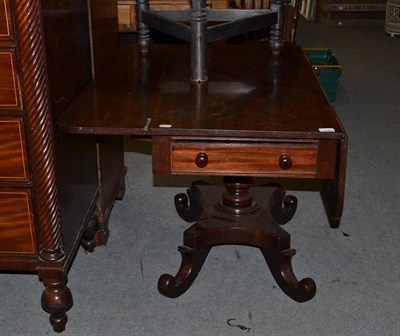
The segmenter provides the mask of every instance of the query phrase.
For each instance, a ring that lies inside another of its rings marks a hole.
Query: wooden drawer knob
[[[207,166],[208,162],[208,155],[206,153],[202,152],[201,152],[197,154],[196,159],[196,164],[199,168],[203,168]]]
[[[280,168],[284,169],[285,170],[290,169],[292,166],[292,160],[289,155],[284,154],[280,156],[279,160],[279,164]]]

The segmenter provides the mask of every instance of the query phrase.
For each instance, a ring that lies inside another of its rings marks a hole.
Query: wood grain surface
[[[4,190],[0,189],[0,253],[21,254],[33,254],[36,252],[35,239],[35,234],[30,192],[27,190],[16,190],[8,189]]]
[[[28,180],[28,175],[27,158],[26,154],[25,143],[22,120],[16,119],[0,119],[0,180]]]
[[[0,107],[18,107],[18,90],[14,58],[12,51],[0,51]]]
[[[11,35],[10,23],[10,19],[8,9],[9,3],[5,0],[0,0],[0,38],[7,37]]]

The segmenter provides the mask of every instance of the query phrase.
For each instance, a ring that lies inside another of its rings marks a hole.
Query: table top
[[[189,81],[190,63],[190,49],[188,45],[152,45],[147,55],[142,55],[136,45],[124,47],[83,90],[57,121],[59,129],[68,133],[87,134],[160,135],[231,137],[305,138],[316,139],[326,138],[337,139],[345,137],[345,132],[335,112],[323,91],[301,47],[287,42],[278,56],[273,55],[267,43],[254,43],[243,45],[214,44],[209,46],[208,83],[194,84]],[[147,118],[151,118],[148,128],[144,128]],[[320,132],[321,128],[335,130],[330,132]]]

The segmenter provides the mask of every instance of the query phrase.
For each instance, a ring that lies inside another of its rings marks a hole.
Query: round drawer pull
[[[290,169],[292,166],[292,160],[289,155],[284,154],[279,157],[279,164],[280,168],[284,169],[285,170]]]
[[[199,168],[203,168],[207,166],[208,162],[208,155],[206,153],[202,152],[201,152],[197,154],[196,159],[196,164]]]

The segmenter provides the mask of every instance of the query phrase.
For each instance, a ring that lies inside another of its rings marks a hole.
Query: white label
[[[335,129],[333,128],[319,128],[319,131],[322,132],[335,132]]]

